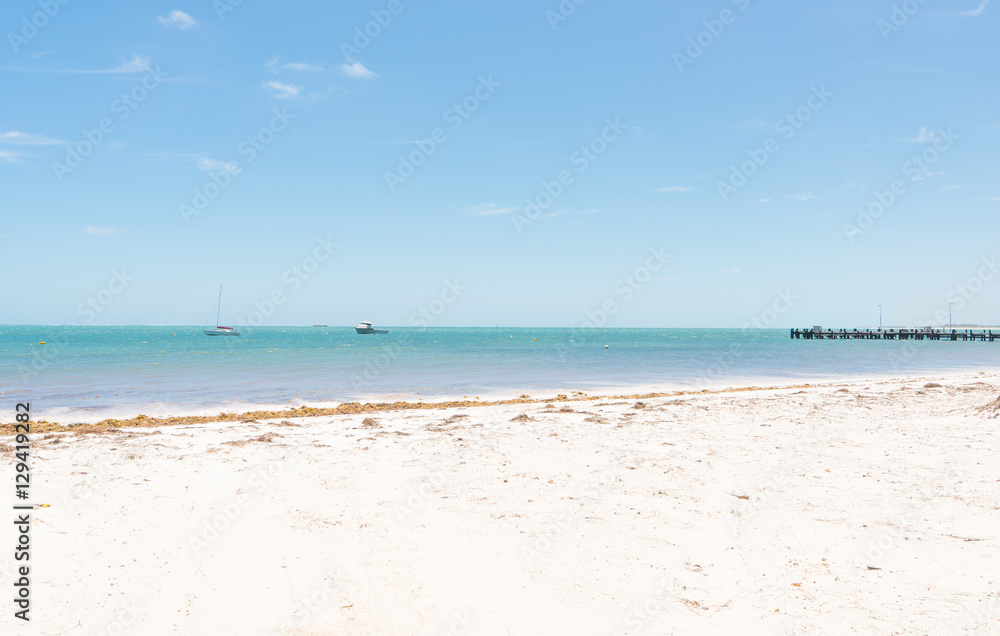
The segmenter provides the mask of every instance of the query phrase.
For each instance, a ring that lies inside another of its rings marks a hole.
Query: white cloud
[[[338,67],[340,71],[346,75],[357,78],[367,79],[377,77],[377,75],[359,62],[354,62],[349,64],[347,63],[342,64]]]
[[[263,82],[263,86],[275,92],[275,96],[280,99],[285,99],[297,97],[300,91],[300,87],[295,85],[287,84],[274,80],[272,80]]]
[[[67,143],[64,141],[50,138],[43,135],[36,135],[14,131],[0,133],[0,144],[38,145],[61,145]]]
[[[156,18],[159,24],[168,28],[175,28],[181,30],[186,30],[198,25],[196,20],[185,12],[177,10],[173,10],[168,17],[161,17]]]
[[[274,56],[265,63],[265,68],[272,73],[276,73],[280,70],[305,71],[312,72],[322,72],[326,70],[322,65],[300,62],[291,62],[283,64],[280,63],[280,56]]]
[[[86,70],[48,69],[18,69],[22,72],[39,73],[91,74],[121,74],[143,72],[150,70],[151,61],[150,58],[139,55],[135,55],[129,60],[125,61],[118,66],[110,69]]]
[[[982,200],[989,202],[1000,202],[1000,197],[993,197],[995,198],[990,198],[984,199]]]
[[[964,187],[961,185],[953,185],[949,186],[943,186],[939,189],[942,191],[949,191],[962,189]]]
[[[306,71],[313,72],[322,72],[325,70],[323,66],[315,64],[305,63],[288,63],[281,66],[280,68],[284,70]]]
[[[804,194],[789,195],[788,198],[796,200],[805,201],[818,198],[818,197],[810,192]]]
[[[758,203],[766,203],[771,201],[773,199],[769,198],[762,198],[757,200]]]
[[[686,192],[693,191],[693,188],[685,186],[667,186],[659,189],[655,189],[654,192],[667,193],[671,193]]]
[[[767,122],[759,119],[752,119],[744,121],[738,122],[735,125],[736,127],[752,129],[762,129],[771,127]]]
[[[219,160],[215,160],[203,157],[198,161],[198,168],[204,171],[222,171],[234,174],[239,170],[238,164]]]
[[[477,216],[488,216],[509,214],[517,211],[521,208],[511,207],[500,208],[496,204],[490,203],[488,204],[481,204],[468,208],[462,212]]]
[[[926,143],[934,141],[937,137],[935,132],[923,126],[916,137],[912,138],[904,138],[903,141],[914,143]]]
[[[132,59],[124,63],[117,68],[104,71],[96,71],[96,72],[119,73],[126,73],[143,72],[149,70],[151,61],[150,58],[138,55],[134,55]]]
[[[0,149],[0,162],[9,163],[16,163],[18,164],[23,163],[21,159],[19,154],[6,151]]]
[[[117,229],[113,228],[106,228],[88,225],[85,229],[86,234],[93,236],[108,236],[117,234]]]

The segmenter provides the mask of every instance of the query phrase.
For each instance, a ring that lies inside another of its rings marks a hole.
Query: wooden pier
[[[995,333],[991,330],[976,331],[972,330],[954,330],[926,328],[920,329],[859,330],[833,329],[823,330],[817,327],[810,329],[791,329],[791,339],[854,339],[877,340],[937,340],[993,342],[1000,338],[1000,332]]]

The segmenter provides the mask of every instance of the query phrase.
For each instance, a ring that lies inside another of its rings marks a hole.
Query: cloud
[[[36,135],[14,131],[0,133],[0,144],[37,145],[62,145],[66,143],[65,141],[50,138],[43,135]]]
[[[747,120],[735,123],[735,126],[740,128],[755,129],[760,129],[769,128],[770,124],[762,120],[753,118],[755,119]]]
[[[943,186],[939,189],[942,191],[949,191],[962,189],[964,187],[961,185],[953,185],[949,186]]]
[[[301,62],[291,62],[280,65],[280,56],[274,56],[265,63],[265,68],[272,73],[276,73],[280,70],[304,71],[313,72],[324,72],[325,68],[321,65]]]
[[[366,79],[377,77],[377,75],[359,62],[354,62],[349,64],[347,63],[342,64],[338,67],[341,72],[346,75],[357,78]]]
[[[989,198],[983,199],[983,201],[990,202],[1000,202],[1000,197],[992,197],[994,198]]]
[[[18,164],[23,163],[21,159],[19,154],[6,151],[0,149],[0,162],[9,163],[14,163]]]
[[[274,80],[262,82],[264,87],[274,91],[276,97],[280,99],[285,99],[297,97],[300,91],[300,87],[295,85],[287,84]]]
[[[521,208],[513,207],[509,207],[501,208],[492,202],[487,204],[480,204],[463,210],[463,213],[478,216],[488,216],[509,214],[517,211]]]
[[[84,228],[87,235],[94,236],[108,236],[117,234],[117,229],[113,228],[106,228],[88,225]]]
[[[134,55],[132,59],[113,69],[102,71],[93,71],[99,73],[103,72],[110,73],[126,73],[143,72],[149,70],[151,60],[149,58],[138,55]]]
[[[46,69],[19,69],[23,72],[40,73],[92,74],[122,74],[144,72],[150,69],[151,62],[150,58],[136,54],[129,60],[125,61],[118,66],[110,69],[88,70]]]
[[[766,203],[771,201],[773,199],[769,198],[762,198],[757,200],[758,203]]]
[[[325,70],[323,66],[315,64],[305,63],[288,63],[279,67],[283,70],[307,71],[312,72],[322,72]]]
[[[805,201],[818,198],[818,197],[810,192],[806,194],[802,194],[790,195],[787,198],[796,200]]]
[[[198,168],[204,171],[223,171],[234,175],[239,169],[238,164],[219,160],[215,160],[203,157],[198,160]]]
[[[196,20],[185,12],[177,10],[173,10],[167,18],[161,16],[157,18],[158,23],[163,26],[169,28],[175,28],[179,30],[186,30],[191,28],[197,26]]]
[[[190,161],[197,160],[205,156],[206,153],[184,153],[173,151],[162,151],[138,156],[148,161]]]
[[[671,193],[686,192],[693,191],[693,188],[685,186],[667,186],[659,189],[655,189],[654,192],[667,193]]]
[[[935,132],[925,127],[921,127],[917,137],[911,138],[904,138],[902,141],[913,143],[926,143],[933,142],[937,137]]]

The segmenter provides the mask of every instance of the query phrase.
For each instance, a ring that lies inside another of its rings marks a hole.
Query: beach
[[[50,505],[32,512],[33,621],[18,633],[57,634],[887,634],[1000,633],[1000,587],[997,580],[1000,466],[996,459],[1000,373],[969,372],[779,387],[749,387],[650,396],[534,395],[520,403],[384,409],[360,413],[147,427],[53,427],[33,438],[33,501]],[[16,619],[4,611],[0,629],[7,631]],[[14,563],[0,559],[6,575]]]

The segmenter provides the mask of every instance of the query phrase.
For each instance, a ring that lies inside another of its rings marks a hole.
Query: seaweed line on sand
[[[585,396],[560,394],[552,398],[518,398],[494,401],[467,400],[434,402],[346,403],[333,407],[322,408],[305,406],[279,411],[255,411],[243,413],[222,413],[212,416],[186,416],[158,418],[141,415],[128,419],[108,419],[93,424],[81,423],[65,424],[42,420],[32,421],[32,433],[61,432],[73,432],[82,428],[98,430],[142,427],[149,428],[227,422],[241,422],[344,415],[353,415],[414,410],[428,410],[485,407],[509,405],[610,400],[638,400],[680,396],[829,387],[838,385],[824,384],[805,384],[801,385],[764,387],[759,386],[716,389],[608,396]],[[0,435],[13,435],[15,424],[11,423],[0,423]]]

